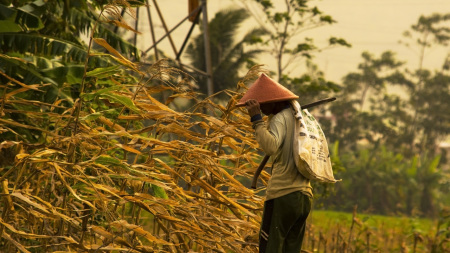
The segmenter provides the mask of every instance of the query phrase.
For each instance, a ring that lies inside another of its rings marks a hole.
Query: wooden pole
[[[156,61],[159,60],[158,51],[156,46],[156,42],[154,30],[153,25],[151,14],[149,1],[147,0],[146,3],[147,3],[146,5],[148,17],[150,27],[151,35],[154,47],[155,59]]]
[[[204,37],[205,58],[207,77],[207,95],[209,96],[213,95],[214,90],[213,87],[213,77],[212,68],[211,53],[210,49],[209,30],[208,22],[207,7],[207,0],[202,0],[202,15],[203,19]]]
[[[176,49],[174,41],[173,41],[164,19],[159,7],[156,0],[153,0],[154,5],[160,18],[162,24],[169,39],[169,41],[175,54],[176,56],[177,54],[177,49]]]
[[[184,50],[185,46],[186,46],[191,35],[197,22],[199,15],[197,15],[196,18],[195,22],[194,20],[183,43],[176,57],[176,60],[179,60],[181,55]]]
[[[138,6],[136,9],[136,15],[135,26],[135,30],[138,31],[139,19],[139,12],[140,8]],[[138,33],[136,31],[134,34],[134,47],[137,48],[137,37]],[[136,55],[135,57],[137,57]]]

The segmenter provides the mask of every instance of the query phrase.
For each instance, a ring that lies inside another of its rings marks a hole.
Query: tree
[[[402,84],[406,87],[410,98],[409,105],[412,112],[412,119],[409,123],[407,134],[411,135],[410,150],[416,149],[419,151],[429,150],[436,151],[437,142],[444,136],[447,136],[450,132],[449,124],[450,120],[448,113],[441,113],[448,111],[449,107],[448,103],[450,87],[448,80],[450,72],[448,70],[448,59],[444,59],[441,69],[435,72],[425,69],[424,62],[427,49],[433,46],[448,46],[450,39],[450,30],[448,26],[450,23],[450,14],[436,14],[428,16],[421,16],[416,24],[412,25],[410,30],[406,31],[404,35],[408,41],[402,42],[407,46],[411,48],[415,46],[418,50],[416,51],[418,55],[418,68],[414,71],[408,71],[411,81]]]
[[[103,12],[106,6],[114,6],[94,1],[87,1],[83,0],[71,1],[54,0],[46,1],[36,0],[38,1],[3,1],[0,5],[1,24],[0,29],[0,71],[4,74],[0,76],[1,83],[10,84],[12,89],[27,85],[42,85],[39,89],[25,88],[32,91],[17,94],[23,99],[34,98],[48,105],[56,103],[62,106],[72,106],[81,95],[82,87],[86,85],[82,80],[91,79],[85,75],[95,67],[110,67],[112,71],[118,68],[116,58],[96,52],[90,52],[88,46],[81,38],[83,34],[89,33],[104,37],[107,45],[118,48],[120,52],[131,57],[137,55],[137,49],[108,29],[110,23],[127,28],[120,18],[120,8],[131,7],[125,0],[113,8],[108,8]],[[38,142],[42,136],[29,129],[19,127],[20,136],[25,136],[34,142]],[[9,116],[20,123],[39,124],[33,117],[29,117],[24,114],[20,116],[13,113]],[[10,110],[21,110],[25,108],[19,104],[14,103],[5,106]],[[39,110],[54,110],[50,108],[44,107]],[[13,134],[12,130],[5,134]],[[91,42],[95,39],[91,36]],[[107,51],[103,47],[101,51]],[[88,81],[88,85],[93,85]]]
[[[443,189],[447,184],[443,170],[439,168],[440,155],[433,157],[426,153],[407,158],[397,151],[380,144],[372,146],[361,147],[357,151],[344,153],[341,157],[342,166],[346,168],[337,172],[336,177],[344,180],[335,186],[333,194],[330,198],[317,199],[318,204],[328,208],[351,212],[354,206],[358,204],[358,209],[368,212],[389,215],[402,213],[407,215],[433,217],[437,216],[437,211],[449,204],[445,199],[449,193],[449,189]]]
[[[402,68],[401,62],[397,60],[392,52],[386,51],[378,58],[368,53],[363,53],[363,60],[356,71],[345,76],[339,100],[330,105],[330,110],[333,117],[329,120],[323,119],[325,131],[329,133],[328,137],[333,141],[339,141],[342,156],[343,173],[336,176],[343,179],[342,184],[336,184],[336,196],[341,203],[347,199],[356,199],[359,207],[370,209],[382,213],[401,213],[434,216],[442,206],[448,205],[448,185],[447,181],[448,171],[446,167],[445,152],[439,152],[438,142],[450,132],[448,115],[450,95],[449,84],[448,62],[446,58],[442,69],[431,71],[421,63],[415,72]],[[441,22],[446,22],[448,15],[434,15],[427,17],[421,17],[417,25],[411,27],[418,39],[420,62],[423,62],[424,52],[430,46],[446,45],[449,31]],[[405,93],[400,96],[385,88],[389,86],[401,87]],[[345,204],[348,211],[355,202]],[[330,205],[334,202],[329,200]]]
[[[285,0],[281,7],[277,5],[271,0],[240,0],[253,15],[263,29],[269,34],[269,38],[266,42],[269,46],[270,53],[274,56],[276,63],[276,70],[279,82],[287,74],[286,72],[292,63],[299,60],[300,57],[305,57],[309,60],[312,56],[312,52],[320,49],[315,46],[313,38],[304,37],[302,42],[298,43],[300,35],[306,31],[312,29],[325,25],[329,25],[337,22],[330,16],[322,13],[316,6],[310,7],[309,5],[311,1],[307,0]],[[343,38],[330,37],[328,41],[328,47],[337,45],[350,46]]]
[[[344,86],[347,91],[360,97],[354,97],[358,102],[360,111],[363,111],[365,103],[368,97],[368,92],[373,91],[372,97],[379,95],[385,91],[386,86],[386,82],[393,78],[393,76],[399,73],[395,71],[403,64],[394,58],[394,53],[387,51],[381,54],[380,59],[375,59],[370,53],[366,52],[362,53],[363,62],[358,67],[359,73],[349,73],[344,78]]]
[[[388,93],[386,86],[396,84],[396,80],[403,80],[404,76],[398,68],[403,64],[396,59],[391,51],[383,52],[378,59],[366,51],[362,54],[363,62],[359,64],[358,71],[347,74],[343,79],[343,83],[339,95],[339,100],[330,105],[330,111],[333,117],[330,121],[324,119],[324,123],[325,127],[329,133],[329,137],[332,141],[339,140],[344,148],[348,148],[352,150],[356,150],[360,141],[364,140],[373,143],[380,141],[390,147],[394,147],[397,140],[404,135],[400,134],[404,131],[405,125],[402,120],[406,120],[405,115],[407,114],[402,106],[406,103],[397,95]],[[334,127],[330,127],[333,123]]]
[[[253,65],[257,55],[263,50],[248,48],[250,46],[261,42],[261,36],[264,32],[260,29],[253,29],[247,32],[241,39],[236,41],[236,35],[240,26],[248,17],[247,12],[242,9],[236,9],[234,10],[223,10],[217,13],[213,19],[209,22],[211,53],[212,62],[214,91],[218,92],[235,86],[239,79],[239,74],[243,66],[249,66]],[[189,44],[186,52],[188,57],[196,68],[202,70],[206,69],[205,60],[204,42],[203,31]],[[206,77],[197,75],[198,83],[203,94],[207,94],[206,83]]]
[[[286,75],[283,76],[280,81],[286,87],[292,91],[296,94],[301,94],[301,100],[302,104],[313,102],[326,96],[332,96],[339,92],[341,88],[341,86],[331,81],[326,80],[324,73],[311,61],[307,59],[305,72],[297,77],[290,77]],[[326,108],[325,106],[320,108]]]
[[[124,40],[110,29],[109,23],[113,23],[123,28],[128,27],[123,24],[120,26],[122,20],[112,20],[105,22],[98,22],[100,18],[107,18],[107,16],[121,13],[109,13],[102,17],[96,12],[103,7],[98,1],[77,0],[73,1],[54,0],[46,1],[39,0],[35,1],[5,1],[5,4],[0,4],[0,9],[2,17],[2,23],[8,25],[2,25],[0,29],[1,38],[0,43],[3,52],[9,52],[32,53],[43,56],[62,56],[63,60],[76,61],[83,60],[85,55],[81,55],[79,51],[86,51],[86,46],[82,39],[82,35],[89,34],[95,27],[97,36],[104,38],[111,45],[117,48],[122,53],[131,57],[139,57],[138,50],[132,45]],[[126,1],[121,4],[125,7]]]

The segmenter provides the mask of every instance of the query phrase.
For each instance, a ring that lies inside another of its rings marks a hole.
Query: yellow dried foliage
[[[0,86],[0,137],[0,163],[1,201],[0,234],[2,251],[11,252],[257,252],[257,237],[263,201],[259,193],[264,187],[254,191],[247,188],[260,158],[247,116],[235,105],[248,82],[255,79],[261,71],[260,66],[251,69],[243,80],[236,85],[237,91],[224,91],[230,96],[227,104],[213,102],[214,96],[200,101],[198,95],[189,89],[192,78],[162,60],[145,69],[140,64],[130,61],[104,39],[94,37],[95,27],[90,36],[92,41],[107,50],[110,54],[89,51],[88,57],[106,55],[121,67],[89,69],[87,58],[80,97],[59,96],[53,101],[39,101],[38,94],[52,86],[44,83],[24,83],[2,72],[0,76],[9,83]],[[116,0],[105,6],[100,16],[108,23],[134,32],[121,17],[121,9],[126,8],[133,17],[133,13],[127,0]],[[180,109],[179,99],[190,105],[189,109]],[[0,54],[4,59],[11,56]]]
[[[263,198],[254,191],[249,189],[250,179],[260,158],[248,118],[234,105],[240,96],[238,92],[230,92],[229,104],[219,105],[209,99],[201,101],[175,84],[177,77],[166,78],[174,73],[160,62],[148,71],[143,81],[133,86],[129,84],[121,86],[130,92],[113,93],[124,103],[119,107],[110,109],[93,108],[94,102],[106,105],[104,100],[93,100],[80,106],[84,120],[77,120],[76,103],[72,107],[60,100],[51,105],[18,96],[42,88],[45,84],[23,85],[8,77],[15,85],[7,86],[2,101],[2,114],[11,115],[5,108],[18,108],[13,113],[21,115],[20,120],[6,117],[0,119],[0,129],[12,138],[0,142],[0,152],[12,153],[13,160],[1,162],[0,177],[2,192],[0,231],[4,247],[13,251],[30,252],[38,251],[73,252],[257,252],[256,241],[261,217]],[[177,97],[191,100],[193,110],[177,110]],[[119,78],[110,83],[121,84]],[[116,110],[116,114],[109,115],[110,110]],[[133,105],[139,110],[129,110]]]

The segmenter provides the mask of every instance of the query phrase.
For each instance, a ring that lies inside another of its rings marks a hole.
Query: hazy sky
[[[368,51],[378,56],[386,50],[395,51],[398,60],[407,61],[410,69],[415,68],[418,63],[418,54],[397,42],[402,38],[402,33],[416,23],[420,15],[429,15],[433,13],[450,13],[450,0],[318,0],[311,1],[311,5],[315,5],[326,14],[330,15],[339,22],[330,26],[315,29],[306,35],[313,38],[317,45],[325,44],[326,40],[331,36],[342,37],[352,44],[352,48],[336,48],[317,53],[314,60],[325,73],[326,78],[339,82],[344,75],[351,71],[355,71],[360,60],[362,51]],[[169,29],[175,26],[188,14],[187,5],[188,0],[157,0]],[[425,67],[432,69],[441,67],[445,56],[450,52],[449,48],[438,47],[429,50],[425,59]],[[209,19],[213,18],[215,13],[221,9],[241,7],[240,0],[208,0],[208,13]],[[144,34],[139,36],[139,47],[144,50],[152,44],[145,10],[141,9],[141,22],[139,30]],[[178,50],[181,46],[191,24],[190,22],[186,22],[172,34]],[[174,54],[166,39],[160,46],[170,56],[174,58]],[[160,38],[164,33],[160,25],[156,25],[156,39]],[[159,23],[159,18],[153,9],[152,15],[154,24]],[[275,70],[274,66],[270,64],[271,59],[263,58],[269,69]],[[281,5],[284,0],[273,0]],[[299,73],[302,73],[303,66],[299,65]],[[195,31],[200,30],[196,27]]]

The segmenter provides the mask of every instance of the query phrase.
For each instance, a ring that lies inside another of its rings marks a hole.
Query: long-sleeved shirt
[[[293,138],[295,138],[294,131],[295,124],[292,109],[289,107],[279,112],[269,119],[268,126],[266,122],[262,120],[257,120],[252,123],[255,130],[255,136],[257,141],[264,152],[271,157],[273,164],[272,171],[272,175],[268,183],[266,194],[266,200],[277,198],[296,191],[301,191],[302,193],[312,197],[312,188],[308,179],[301,175],[295,164],[293,155]]]

